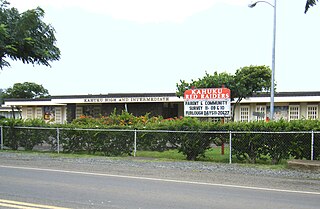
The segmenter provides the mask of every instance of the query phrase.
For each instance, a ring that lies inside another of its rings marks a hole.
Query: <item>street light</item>
[[[276,0],[274,0],[274,4],[273,5],[267,1],[257,1],[248,5],[249,8],[253,8],[254,7],[259,3],[266,3],[273,7],[274,11],[273,28],[273,39],[272,56],[272,67],[271,82],[271,86],[270,105],[270,120],[273,120],[274,118],[274,95],[275,79],[274,81],[275,73],[275,53],[276,35]]]
[[[251,8],[252,8],[256,6],[257,4],[257,3],[261,2],[266,3],[273,7],[275,6],[270,3],[271,2],[265,1],[257,1],[253,3],[251,3],[247,6]]]

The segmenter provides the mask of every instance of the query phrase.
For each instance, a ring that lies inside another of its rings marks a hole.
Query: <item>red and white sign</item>
[[[194,89],[186,90],[184,93],[184,99],[187,100],[201,100],[220,99],[230,99],[230,89],[226,88],[207,88],[205,89]]]
[[[226,88],[207,88],[205,89],[192,89],[184,91],[184,116],[197,117],[231,117],[231,94],[230,89]]]

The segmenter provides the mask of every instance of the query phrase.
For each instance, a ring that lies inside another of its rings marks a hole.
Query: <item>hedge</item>
[[[19,148],[23,148],[27,150],[31,150],[37,145],[45,143],[51,146],[52,150],[56,149],[57,143],[57,136],[56,129],[59,128],[59,140],[64,152],[86,152],[90,154],[101,153],[107,156],[115,156],[132,154],[133,148],[134,130],[137,130],[137,150],[163,151],[171,149],[176,149],[185,155],[187,160],[195,160],[204,155],[206,151],[214,144],[218,146],[229,141],[229,136],[228,132],[232,130],[232,154],[239,160],[255,163],[260,159],[264,159],[269,158],[275,164],[279,163],[282,159],[294,158],[301,159],[311,159],[311,136],[309,131],[320,131],[320,120],[275,121],[267,122],[231,122],[227,123],[200,121],[199,119],[187,117],[164,119],[160,117],[150,117],[148,115],[136,117],[128,113],[124,112],[120,115],[113,114],[109,117],[93,118],[84,116],[68,124],[49,124],[42,120],[37,119],[31,120],[0,119],[0,124],[3,128],[4,142],[5,146],[15,150]],[[320,134],[314,134],[314,159],[320,160]],[[36,129],[28,128],[16,128],[19,127],[41,127],[46,129],[40,131]],[[282,132],[294,132],[296,133],[287,133],[283,134]],[[80,129],[91,129],[89,130],[78,130]]]

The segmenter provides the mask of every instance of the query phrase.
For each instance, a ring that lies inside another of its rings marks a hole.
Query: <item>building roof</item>
[[[306,96],[320,96],[320,91],[302,91],[300,92],[275,92],[275,97],[289,97]],[[257,93],[252,96],[253,97],[266,97],[270,96],[270,92],[263,92],[261,93]]]
[[[71,104],[92,103],[124,103],[159,102],[184,102],[183,98],[178,98],[175,93],[112,93],[108,94],[99,94],[77,95],[65,95],[51,96],[48,98],[26,99],[4,99],[5,104],[2,106],[9,106],[13,105],[18,106],[50,106]],[[275,103],[284,102],[320,102],[320,91],[304,91],[300,92],[275,92]],[[261,93],[257,93],[252,96],[242,100],[241,103],[245,104],[252,103],[270,103],[270,92],[263,92]]]
[[[85,98],[113,98],[132,97],[169,97],[174,97],[177,95],[174,93],[111,93],[107,94],[96,94],[78,95],[63,95],[51,96],[52,99],[60,99]]]

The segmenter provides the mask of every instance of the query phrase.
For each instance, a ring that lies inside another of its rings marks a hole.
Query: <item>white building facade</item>
[[[320,92],[280,92],[275,94],[274,113],[274,120],[284,119],[290,121],[290,120],[307,119],[319,119]],[[235,121],[244,121],[263,120],[267,120],[270,114],[270,97],[266,94],[261,94],[245,99],[236,107],[235,112]]]
[[[170,118],[184,116],[184,99],[176,96],[175,93],[141,93],[137,94],[121,94],[87,95],[54,96],[44,99],[6,99],[2,108],[7,108],[14,106],[21,110],[21,115],[23,119],[27,119],[42,118],[48,122],[57,123],[64,123],[69,122],[83,115],[95,117],[107,116],[114,112],[121,113],[121,111],[126,111],[137,116],[144,115],[149,112],[151,116],[161,116],[165,118]],[[280,92],[275,94],[274,120],[282,119],[286,120],[309,119],[319,119],[320,96],[320,92]],[[267,120],[270,113],[270,94],[266,93],[262,93],[242,100],[236,107],[234,107],[235,101],[232,101],[232,106],[231,108],[234,112],[234,120],[245,122],[261,120]]]

